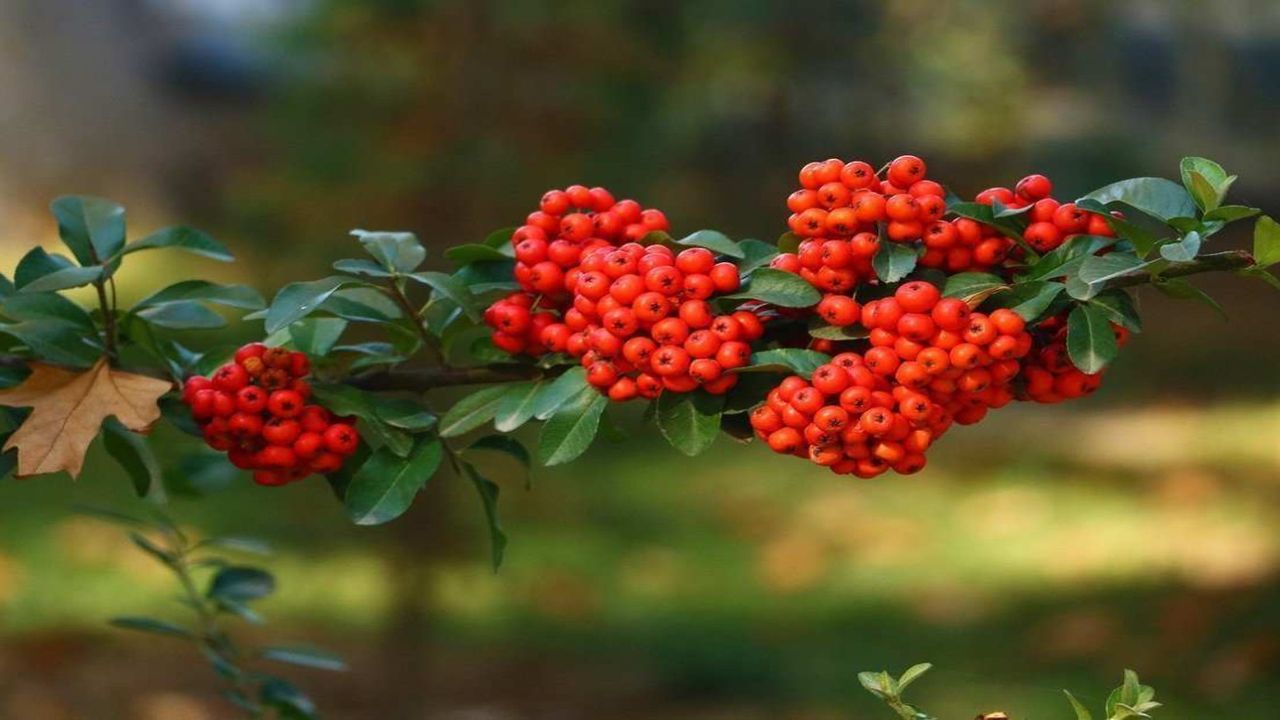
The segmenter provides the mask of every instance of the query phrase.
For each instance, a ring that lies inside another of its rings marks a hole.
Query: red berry
[[[349,455],[355,451],[359,443],[359,435],[354,427],[343,424],[336,424],[331,426],[324,432],[323,436],[325,447],[331,452],[341,455]]]
[[[278,390],[268,395],[267,408],[271,414],[281,418],[292,418],[301,413],[306,401],[301,394],[294,390]]]

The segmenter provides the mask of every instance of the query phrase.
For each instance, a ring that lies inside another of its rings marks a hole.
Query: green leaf
[[[1164,178],[1144,177],[1124,180],[1105,186],[1083,196],[1082,200],[1093,200],[1105,205],[1113,203],[1122,203],[1142,212],[1164,221],[1178,217],[1194,217],[1196,213],[1196,205],[1186,189],[1178,184]]]
[[[1079,305],[1068,315],[1067,351],[1074,366],[1086,374],[1096,374],[1105,368],[1115,357],[1118,351],[1115,336],[1106,313],[1096,307],[1089,305]]]
[[[1210,212],[1205,213],[1204,218],[1205,221],[1215,221],[1228,223],[1258,215],[1261,211],[1257,208],[1237,205],[1221,206]]]
[[[1150,265],[1130,253],[1115,252],[1110,254],[1101,256],[1091,255],[1085,258],[1075,277],[1069,278],[1067,284],[1067,291],[1073,297],[1080,300],[1088,300],[1104,289],[1107,282],[1137,273]]]
[[[890,698],[889,688],[883,684],[883,673],[864,671],[857,674],[858,681],[866,690],[882,699]]]
[[[511,457],[527,469],[531,466],[532,460],[530,453],[524,445],[510,436],[498,434],[493,434],[481,438],[472,443],[467,447],[467,451],[489,450],[503,453]]]
[[[275,591],[275,579],[270,573],[258,568],[243,566],[229,566],[219,570],[212,578],[207,594],[209,598],[234,602],[246,602],[266,597]]]
[[[1139,702],[1139,697],[1141,690],[1141,685],[1137,673],[1130,669],[1124,669],[1124,679],[1121,688],[1120,702],[1131,707]]]
[[[507,261],[509,257],[494,247],[483,244],[467,244],[453,247],[444,251],[444,257],[458,265],[464,265],[479,261]]]
[[[1123,289],[1118,288],[1101,293],[1092,299],[1088,303],[1104,312],[1113,323],[1121,325],[1134,332],[1142,332],[1142,323],[1129,293]]]
[[[0,298],[5,298],[11,296],[16,292],[16,288],[12,282],[2,273],[0,273]]]
[[[533,417],[537,398],[541,388],[541,383],[533,381],[509,385],[499,401],[495,416],[495,428],[501,432],[511,432],[520,427]]]
[[[129,430],[112,415],[104,421],[102,426],[104,446],[107,452],[119,463],[131,480],[136,494],[141,498],[156,494],[163,496],[163,485],[159,465],[145,437]]]
[[[549,384],[543,384],[534,403],[534,417],[539,420],[546,420],[568,401],[576,397],[584,390],[590,387],[586,380],[586,370],[578,365],[566,371]]]
[[[868,337],[868,331],[859,325],[839,326],[828,325],[815,318],[816,322],[811,320],[808,329],[809,335],[815,338],[842,341],[862,339]]]
[[[71,324],[87,333],[95,333],[95,326],[89,313],[76,303],[54,292],[34,293],[15,294],[0,300],[0,314],[10,319],[18,321],[53,321]]]
[[[74,267],[73,263],[65,257],[59,254],[51,254],[38,246],[28,251],[19,261],[14,272],[14,287],[19,290],[39,278],[63,269]]]
[[[519,289],[519,284],[513,279],[514,261],[508,260],[504,262],[490,261],[473,262],[457,270],[452,277],[460,283],[470,289],[472,293],[477,295],[496,290],[514,290]]]
[[[929,671],[932,667],[932,663],[920,663],[908,668],[897,681],[899,692]]]
[[[144,308],[133,315],[151,325],[171,329],[206,329],[219,328],[226,325],[225,320],[217,313],[195,301],[173,301]]]
[[[332,268],[341,272],[353,275],[375,278],[379,279],[393,277],[394,273],[385,269],[375,261],[363,258],[344,258],[336,261],[332,264]]]
[[[1089,710],[1082,705],[1070,692],[1064,689],[1063,691],[1075,712],[1076,720],[1094,720]]]
[[[1010,291],[995,296],[991,303],[996,306],[1011,309],[1029,323],[1043,317],[1065,289],[1065,285],[1056,282],[1034,281],[1014,284]]]
[[[1180,164],[1181,178],[1184,186],[1191,194],[1199,207],[1207,213],[1219,207],[1228,190],[1235,180],[1235,176],[1229,176],[1222,166],[1215,162],[1205,158],[1192,156],[1183,158]]]
[[[760,267],[767,266],[779,253],[776,247],[755,239],[744,239],[737,244],[744,256],[736,263],[741,274],[745,275]]]
[[[730,299],[751,299],[765,302],[782,307],[803,308],[817,304],[821,299],[821,293],[800,276],[777,269],[762,267],[753,272],[746,284],[739,292],[725,296]]]
[[[197,229],[183,226],[176,226],[162,229],[140,239],[129,243],[124,249],[122,254],[128,254],[142,250],[157,248],[172,248],[220,261],[232,261],[233,256],[227,248],[208,234]]]
[[[1154,232],[1126,219],[1118,218],[1113,215],[1105,204],[1089,198],[1082,198],[1076,202],[1077,207],[1099,215],[1119,238],[1129,241],[1139,257],[1145,257],[1159,243],[1160,239]],[[1174,219],[1162,222],[1170,225],[1174,224]]]
[[[544,465],[550,466],[565,463],[578,457],[589,447],[599,427],[601,416],[609,400],[592,387],[587,387],[557,410],[544,425],[539,441],[539,456]]]
[[[185,280],[166,287],[146,297],[134,305],[134,310],[179,301],[199,301],[238,309],[257,310],[265,306],[262,296],[254,288],[241,284],[222,284],[201,280]]]
[[[507,392],[507,387],[502,384],[481,389],[455,403],[445,414],[440,423],[440,436],[446,438],[455,437],[466,433],[490,421],[495,417],[502,399]]]
[[[125,242],[125,209],[118,204],[105,199],[87,196],[61,196],[52,201],[50,208],[57,221],[59,235],[81,265],[87,266],[100,264],[117,253]]]
[[[794,253],[798,251],[802,239],[792,232],[788,231],[779,236],[776,245],[780,253]]]
[[[497,505],[500,493],[500,486],[485,477],[471,463],[463,463],[463,468],[468,477],[473,483],[481,499],[490,536],[492,565],[495,572],[499,569],[503,561],[508,541],[499,519]]]
[[[745,258],[745,254],[738,244],[719,231],[703,229],[695,232],[677,241],[678,245],[701,247],[712,251],[717,254],[739,259]]]
[[[919,257],[915,248],[907,244],[888,241],[882,238],[879,249],[873,258],[872,263],[877,276],[882,281],[888,283],[898,282],[907,276],[916,266]]]
[[[137,616],[123,616],[110,619],[109,624],[118,628],[169,636],[190,640],[196,637],[188,630],[178,625],[153,618]]]
[[[1280,224],[1265,214],[1256,221],[1254,229],[1252,253],[1257,266],[1265,268],[1280,262]]]
[[[1078,235],[1067,239],[1063,244],[1046,254],[1037,261],[1025,272],[1019,275],[1019,280],[1028,281],[1055,279],[1076,274],[1086,258],[1115,243],[1116,239],[1102,236]]]
[[[1256,266],[1254,267],[1246,268],[1237,272],[1239,276],[1259,279],[1280,291],[1280,279],[1265,269]]]
[[[393,300],[374,287],[368,286],[354,286],[340,289],[321,304],[320,310],[350,321],[363,322],[391,323],[404,317],[403,311]]]
[[[740,369],[739,372],[764,371],[791,371],[803,376],[808,376],[818,367],[831,361],[831,357],[823,353],[811,350],[795,348],[783,348],[761,351],[753,354],[750,365]]]
[[[276,295],[268,309],[265,324],[265,331],[270,334],[278,331],[313,312],[339,289],[351,283],[351,279],[331,276],[320,280],[292,283],[284,286]]]
[[[1213,309],[1225,320],[1228,319],[1225,311],[1219,303],[1202,290],[1196,287],[1186,280],[1181,278],[1157,278],[1154,283],[1157,290],[1170,297],[1177,299],[1188,299],[1195,300]]]
[[[473,322],[480,322],[480,310],[476,299],[467,285],[457,278],[440,272],[426,271],[407,276],[428,286],[440,295],[457,304]]]
[[[970,302],[981,302],[980,298],[984,299],[992,294],[1008,288],[1004,280],[994,274],[974,272],[966,272],[949,277],[943,289],[943,296],[957,298]]]
[[[426,408],[416,401],[404,398],[379,398],[375,408],[377,417],[389,425],[413,432],[422,432],[433,428],[437,423],[437,417]]]
[[[21,287],[19,292],[27,293],[55,291],[84,286],[99,281],[103,276],[103,267],[96,265],[82,267],[69,267],[57,270],[30,281]]]
[[[490,232],[481,243],[490,247],[498,248],[504,246],[509,246],[512,236],[517,228],[513,226],[498,229]]]
[[[672,446],[686,455],[695,456],[708,449],[719,433],[721,416],[724,404],[724,397],[700,392],[690,393],[661,393],[656,402],[656,421],[660,431]]]
[[[373,453],[355,474],[346,491],[345,504],[349,518],[358,525],[372,525],[384,523],[404,514],[417,494],[438,469],[443,457],[444,447],[438,438],[419,439],[407,458],[401,458],[387,448],[381,448]]]
[[[1178,241],[1162,245],[1159,249],[1161,257],[1172,262],[1189,262],[1195,259],[1200,250],[1202,239],[1198,232],[1191,231]]]
[[[403,274],[411,273],[425,260],[426,250],[412,232],[373,232],[356,229],[349,233],[360,241],[366,251],[388,270]]]
[[[101,357],[103,350],[96,334],[86,334],[82,327],[69,323],[39,319],[9,324],[0,324],[0,333],[15,337],[41,359],[54,363],[79,367],[90,366]]]
[[[269,646],[261,649],[258,654],[261,658],[309,668],[333,671],[345,671],[349,669],[348,665],[341,657],[334,653],[314,648],[295,646]]]
[[[268,678],[263,681],[260,687],[260,703],[276,710],[279,715],[279,720],[316,720],[317,712],[314,702],[291,683],[279,678]]]
[[[312,356],[321,357],[327,356],[341,337],[348,324],[346,320],[335,318],[307,318],[291,324],[288,329],[294,347],[298,350]]]

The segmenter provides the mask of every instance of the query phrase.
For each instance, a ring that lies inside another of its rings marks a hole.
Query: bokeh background
[[[1254,280],[1203,278],[1231,318],[1152,294],[1141,298],[1149,330],[1127,348],[1101,392],[1070,407],[1013,407],[947,437],[921,476],[855,482],[724,440],[695,463],[675,454],[624,411],[616,420],[633,435],[562,469],[536,471],[530,492],[512,467],[498,473],[511,548],[501,573],[490,573],[479,507],[467,486],[441,477],[407,516],[385,528],[352,528],[322,482],[268,492],[239,483],[201,498],[175,492],[168,510],[196,531],[258,534],[275,542],[282,592],[262,605],[271,629],[244,628],[245,639],[291,639],[340,649],[354,665],[350,674],[293,673],[332,719],[886,718],[853,675],[928,660],[939,666],[910,693],[936,715],[961,718],[998,707],[1019,718],[1069,717],[1063,686],[1097,707],[1127,665],[1158,687],[1167,718],[1272,717],[1280,695],[1280,338],[1275,291]],[[160,252],[127,265],[121,286],[132,298],[188,274],[252,283],[267,293],[287,280],[315,277],[352,249],[348,228],[413,229],[435,251],[519,220],[546,188],[598,183],[666,210],[677,231],[709,227],[769,240],[785,228],[784,200],[805,160],[920,154],[961,195],[1041,170],[1069,197],[1125,176],[1175,174],[1182,154],[1212,156],[1241,177],[1232,196],[1280,214],[1280,5],[1264,0],[769,2],[758,0],[505,0],[7,0],[0,4],[0,271],[8,272],[31,244],[57,242],[46,202],[61,192],[100,194],[127,204],[134,233],[182,220],[212,231],[240,255],[231,267]],[[182,618],[167,578],[112,528],[70,513],[73,502],[136,507],[125,482],[101,454],[82,478],[0,482],[0,718],[195,720],[230,717],[204,664],[186,646],[106,629],[103,618],[124,612]],[[1245,230],[1214,241],[1245,248]]]

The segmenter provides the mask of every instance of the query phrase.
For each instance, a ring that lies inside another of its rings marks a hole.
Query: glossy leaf
[[[705,248],[717,254],[739,259],[746,257],[741,247],[731,239],[719,231],[711,230],[699,230],[677,241],[676,244],[686,246],[692,246]]]
[[[1213,309],[1225,320],[1227,316],[1225,311],[1219,303],[1202,290],[1196,287],[1186,280],[1181,278],[1160,278],[1154,284],[1157,290],[1170,297],[1177,299],[1188,299],[1195,300]]]
[[[1090,305],[1078,305],[1068,317],[1067,351],[1073,365],[1084,373],[1095,374],[1101,371],[1115,358],[1118,351],[1116,339],[1107,314],[1100,309]]]
[[[87,333],[96,333],[95,326],[89,313],[76,303],[56,293],[22,293],[11,295],[0,300],[0,315],[15,321],[50,321],[69,324]]]
[[[117,462],[129,477],[138,496],[145,497],[156,495],[163,496],[164,488],[159,465],[145,437],[130,431],[113,416],[106,419],[101,426],[104,446],[109,455]]]
[[[480,496],[490,537],[492,567],[495,572],[499,569],[503,561],[508,540],[499,520],[497,503],[500,495],[500,487],[484,476],[470,463],[463,463],[463,469],[473,484]]]
[[[1076,274],[1086,258],[1095,254],[1100,250],[1115,244],[1116,239],[1102,236],[1078,235],[1069,239],[1058,247],[1042,256],[1026,271],[1019,275],[1019,281],[1050,280]]]
[[[1085,707],[1068,691],[1064,690],[1064,692],[1075,713],[1076,720],[1094,720],[1091,712]]]
[[[226,321],[217,313],[195,301],[174,301],[144,308],[133,315],[154,326],[177,330],[192,329],[211,329],[226,326]]]
[[[778,253],[778,248],[756,239],[744,239],[737,244],[742,251],[743,256],[737,263],[740,273],[745,275],[760,267],[767,266]]]
[[[1105,186],[1085,195],[1082,199],[1094,200],[1105,205],[1112,203],[1122,203],[1161,220],[1167,220],[1178,217],[1195,217],[1197,208],[1193,200],[1184,187],[1164,178],[1144,177],[1124,180]]]
[[[440,272],[428,271],[411,274],[409,277],[432,288],[435,292],[456,304],[475,322],[480,321],[480,310],[477,301],[469,287],[457,278]]]
[[[1210,212],[1205,213],[1204,218],[1205,221],[1215,221],[1228,223],[1255,216],[1261,213],[1260,209],[1251,207],[1236,205],[1221,206]]]
[[[244,566],[230,566],[221,569],[213,576],[207,594],[210,598],[220,600],[224,599],[233,602],[245,602],[263,598],[273,593],[275,589],[275,579],[271,574],[261,569]]]
[[[349,669],[348,665],[341,657],[334,653],[320,649],[298,646],[267,646],[258,651],[261,658],[309,668],[333,671],[345,671]]]
[[[232,261],[233,256],[227,248],[208,234],[197,229],[183,226],[176,226],[162,229],[129,244],[123,249],[123,254],[128,254],[142,250],[157,248],[172,248],[221,261]]]
[[[1067,284],[1068,293],[1073,297],[1080,300],[1087,300],[1105,288],[1106,283],[1116,279],[1135,274],[1149,265],[1133,255],[1127,253],[1115,252],[1110,254],[1101,256],[1091,255],[1086,257],[1075,277],[1069,278]]]
[[[288,328],[289,334],[296,349],[312,356],[323,357],[329,354],[332,349],[340,339],[348,324],[346,320],[338,318],[321,318],[311,317],[292,323]]]
[[[451,261],[458,265],[464,265],[479,261],[507,261],[509,257],[493,246],[482,244],[467,244],[453,247],[444,251],[444,256]]]
[[[352,282],[349,278],[331,276],[320,280],[292,283],[284,286],[276,295],[268,309],[265,322],[266,333],[273,333],[286,327],[290,324],[309,315],[317,309],[338,290]]]
[[[798,308],[809,307],[818,303],[821,299],[821,293],[800,276],[777,269],[762,267],[753,272],[745,287],[736,293],[724,296],[730,299],[754,299],[782,307]]]
[[[1178,241],[1162,245],[1159,250],[1161,257],[1172,262],[1189,262],[1195,259],[1200,250],[1202,239],[1198,232],[1191,231]]]
[[[72,261],[59,254],[50,254],[41,247],[37,246],[29,250],[19,261],[15,268],[13,282],[16,289],[20,290],[35,280],[44,276],[63,269],[74,267]]]
[[[1227,192],[1235,180],[1235,176],[1231,176],[1217,163],[1204,157],[1184,157],[1180,163],[1181,178],[1184,186],[1192,195],[1198,206],[1207,213],[1219,207]]]
[[[898,282],[907,276],[916,266],[919,257],[915,249],[907,244],[888,241],[881,239],[880,247],[873,258],[872,264],[878,278],[882,281],[888,283]]]
[[[364,258],[344,258],[336,261],[332,264],[333,268],[343,273],[377,279],[393,277],[395,273],[386,269],[377,262]]]
[[[377,417],[389,425],[413,432],[421,432],[431,429],[437,424],[438,418],[421,404],[417,401],[405,398],[396,398],[380,397],[375,406]]]
[[[83,328],[70,323],[38,319],[16,323],[0,324],[0,333],[13,337],[29,348],[38,358],[54,363],[75,367],[84,367],[94,364],[102,355],[103,349],[96,334],[86,334]]]
[[[1252,253],[1257,266],[1265,268],[1280,262],[1280,224],[1268,216],[1261,216],[1255,224]]]
[[[49,205],[57,221],[59,236],[82,266],[97,265],[115,255],[125,243],[125,209],[118,204],[102,198],[86,196],[60,196]]]
[[[672,446],[686,455],[695,456],[707,450],[719,434],[724,397],[700,392],[688,393],[661,393],[656,402],[656,420],[659,430]]]
[[[179,301],[194,301],[205,302],[238,309],[257,310],[265,307],[262,296],[254,288],[241,284],[222,284],[201,280],[188,280],[173,284],[151,294],[135,304],[134,310]]]
[[[193,634],[185,628],[169,622],[147,617],[135,616],[122,616],[110,619],[109,624],[118,628],[174,637],[190,640],[194,638]]]
[[[541,383],[533,381],[509,385],[500,400],[495,415],[495,429],[501,432],[511,432],[520,427],[533,417],[537,398],[541,388]]]
[[[1133,303],[1132,297],[1123,289],[1114,289],[1102,293],[1088,301],[1090,305],[1103,311],[1113,323],[1121,325],[1134,332],[1141,332],[1142,326],[1140,317]]]
[[[54,271],[30,281],[21,287],[19,292],[27,293],[55,291],[85,286],[99,281],[103,276],[103,267],[96,265],[81,267],[68,267]]]
[[[507,435],[495,434],[480,438],[467,447],[467,451],[480,451],[485,450],[494,451],[506,454],[527,469],[531,466],[532,458],[527,448],[517,440]]]
[[[488,422],[494,418],[503,397],[508,389],[501,384],[481,389],[455,403],[445,414],[440,422],[440,436],[446,438],[455,437],[466,433]]]
[[[412,232],[384,232],[368,231],[356,229],[351,231],[351,235],[357,238],[367,252],[386,269],[403,274],[413,272],[425,259],[427,252]]]
[[[763,371],[789,371],[805,376],[809,375],[818,367],[831,361],[831,357],[823,353],[811,350],[794,348],[783,348],[761,351],[753,354],[750,365],[740,369],[740,372]]]
[[[355,474],[346,490],[344,502],[349,518],[358,525],[374,525],[384,523],[401,515],[407,510],[418,493],[438,469],[445,449],[438,438],[419,439],[406,459],[383,447],[374,452]]]
[[[957,298],[970,302],[980,298],[984,298],[1007,287],[1004,279],[990,273],[968,272],[949,276],[943,289],[943,296]]]
[[[586,374],[585,369],[579,366],[574,366],[562,374],[549,384],[544,384],[540,390],[534,404],[534,417],[539,420],[546,420],[568,401],[576,397],[584,390],[590,387],[586,380]]]
[[[313,701],[295,686],[281,678],[267,678],[261,683],[259,698],[262,704],[275,710],[279,715],[279,720],[314,720],[318,717],[316,707]]]
[[[550,466],[568,462],[578,457],[589,447],[599,428],[600,418],[608,402],[607,398],[594,388],[587,387],[559,408],[548,420],[544,426],[539,441],[539,457],[544,465]]]

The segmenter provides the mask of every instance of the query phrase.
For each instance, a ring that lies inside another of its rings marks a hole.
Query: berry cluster
[[[1115,234],[1103,216],[1080,209],[1073,203],[1063,203],[1050,197],[1052,186],[1050,179],[1043,175],[1033,174],[1020,179],[1013,189],[1002,187],[994,187],[983,191],[974,198],[980,204],[992,205],[998,203],[1012,210],[1026,209],[1027,226],[1021,235],[1029,247],[1040,253],[1046,253],[1058,247],[1071,237],[1080,234],[1111,237]],[[921,263],[928,265],[922,257]]]
[[[588,188],[582,185],[572,185],[563,190],[551,190],[544,194],[538,206],[512,234],[511,241],[516,261],[513,275],[523,291],[490,306],[485,315],[486,322],[493,330],[493,343],[501,349],[514,354],[543,355],[548,351],[541,339],[542,330],[557,318],[556,312],[568,308],[573,299],[571,285],[584,255],[599,249],[613,249],[622,242],[638,242],[652,232],[667,232],[669,225],[664,213],[655,209],[646,209],[632,199],[616,201],[611,193],[602,187]]]
[[[1066,346],[1066,314],[1046,318],[1036,327],[1036,333],[1043,338],[1036,342],[1036,349],[1024,362],[1022,373],[1022,399],[1049,404],[1082,397],[1091,393],[1101,385],[1103,373],[1088,375],[1073,366],[1068,356]],[[1129,339],[1129,330],[1117,324],[1111,324],[1119,347],[1123,347]]]
[[[308,403],[312,390],[305,379],[311,368],[306,354],[254,343],[239,348],[232,361],[220,367],[210,377],[192,376],[185,383],[182,396],[200,426],[206,443],[213,449],[225,452],[236,467],[253,470],[253,480],[262,485],[281,485],[303,478],[312,473],[333,473],[342,467],[345,457],[356,451],[360,437],[352,419],[335,417],[324,407]]]
[[[936,285],[917,280],[900,285],[892,297],[872,301],[861,307],[845,296],[828,296],[818,308],[826,319],[834,306],[849,325],[855,317],[869,332],[870,348],[861,353],[845,351],[814,371],[808,381],[796,375],[785,379],[749,417],[753,430],[777,452],[801,455],[838,473],[872,477],[891,468],[902,474],[918,471],[925,465],[925,450],[954,423],[971,424],[980,421],[989,409],[1001,407],[1014,400],[1013,381],[1020,371],[1020,360],[1032,352],[1033,338],[1020,315],[1002,308],[987,315],[972,311],[963,300],[942,297]]]
[[[759,317],[747,311],[716,315],[708,300],[740,289],[739,269],[731,262],[718,262],[711,251],[693,246],[677,253],[665,245],[640,243],[649,232],[668,229],[665,217],[657,210],[643,210],[632,200],[614,201],[604,189],[572,186],[564,191],[552,190],[542,197],[541,209],[513,234],[517,279],[524,291],[510,294],[491,305],[484,314],[496,346],[509,352],[538,356],[549,352],[566,353],[578,359],[587,371],[587,380],[615,401],[655,397],[663,391],[690,392],[700,387],[716,395],[726,392],[738,382],[733,370],[750,363],[750,342],[764,334]],[[559,223],[556,239],[547,242],[552,217]],[[563,214],[572,207],[580,211]]]

